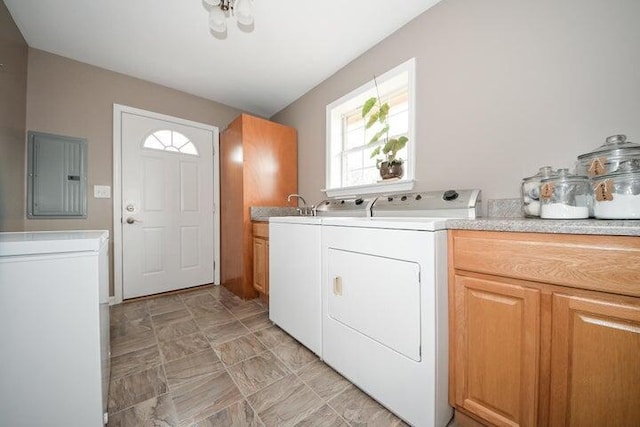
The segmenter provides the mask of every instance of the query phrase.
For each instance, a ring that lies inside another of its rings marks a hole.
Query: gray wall
[[[277,121],[298,128],[299,142],[299,190],[308,200],[317,201],[325,197],[319,190],[325,187],[325,105],[412,56],[417,58],[416,186],[418,190],[477,187],[483,190],[485,199],[519,197],[520,178],[534,174],[539,166],[573,167],[576,156],[599,146],[609,134],[626,133],[635,143],[640,141],[640,1],[634,0],[483,0],[444,0],[368,51],[273,117]]]
[[[88,219],[25,220],[25,230],[102,229],[112,230],[113,199],[93,199],[93,185],[113,185],[113,104],[116,103],[213,125],[222,129],[241,112],[231,107],[141,80],[75,61],[35,49],[29,49],[29,61],[27,107],[27,129],[84,138],[88,139]]]
[[[27,69],[28,47],[23,37],[12,18],[3,1],[0,1],[0,61],[3,65],[0,71],[0,231],[21,231],[23,227],[25,183],[24,178],[25,152],[26,107],[27,93]]]

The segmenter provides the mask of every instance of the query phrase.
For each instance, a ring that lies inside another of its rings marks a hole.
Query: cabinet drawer
[[[640,239],[636,237],[522,233],[500,232],[452,231],[451,238],[454,269],[463,270],[571,287],[609,292],[640,297]]]
[[[265,222],[254,222],[252,226],[253,232],[253,236],[256,237],[267,239],[269,238],[269,224]]]

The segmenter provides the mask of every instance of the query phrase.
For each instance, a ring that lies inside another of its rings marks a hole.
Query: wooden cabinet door
[[[640,426],[640,306],[557,294],[553,296],[552,341],[550,421],[551,426]]]
[[[268,271],[267,273],[268,263],[267,256],[268,256],[266,240],[253,237],[253,286],[258,292],[266,294],[267,289]]]
[[[540,334],[540,291],[516,285],[456,275],[454,295],[454,370],[455,404],[498,426],[534,426],[537,422],[537,412]]]

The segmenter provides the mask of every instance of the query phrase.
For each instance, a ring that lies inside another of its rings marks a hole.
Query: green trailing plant
[[[378,158],[376,164],[378,168],[385,161],[391,165],[404,163],[402,159],[397,157],[397,153],[405,147],[408,141],[407,136],[402,136],[398,138],[389,138],[389,134],[390,126],[388,120],[388,116],[390,107],[387,102],[382,103],[379,95],[377,83],[374,76],[377,95],[366,100],[362,107],[362,118],[366,120],[365,129],[369,129],[378,123],[382,126],[371,138],[368,143],[368,146],[378,145],[371,152],[370,158],[378,157],[382,154],[384,158]],[[377,145],[383,137],[386,142],[383,144]]]

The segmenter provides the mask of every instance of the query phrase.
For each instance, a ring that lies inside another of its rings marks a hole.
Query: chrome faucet
[[[306,202],[304,198],[299,194],[293,193],[294,194],[289,194],[287,198],[287,202],[290,203],[292,198],[296,197],[297,198],[303,201],[303,206],[306,206]]]
[[[294,193],[288,195],[287,200],[288,204],[290,204],[292,198],[297,198],[302,201],[303,205],[304,206],[296,208],[297,211],[300,215],[305,216],[314,216],[315,214],[315,205],[307,206],[306,200],[299,194]]]

